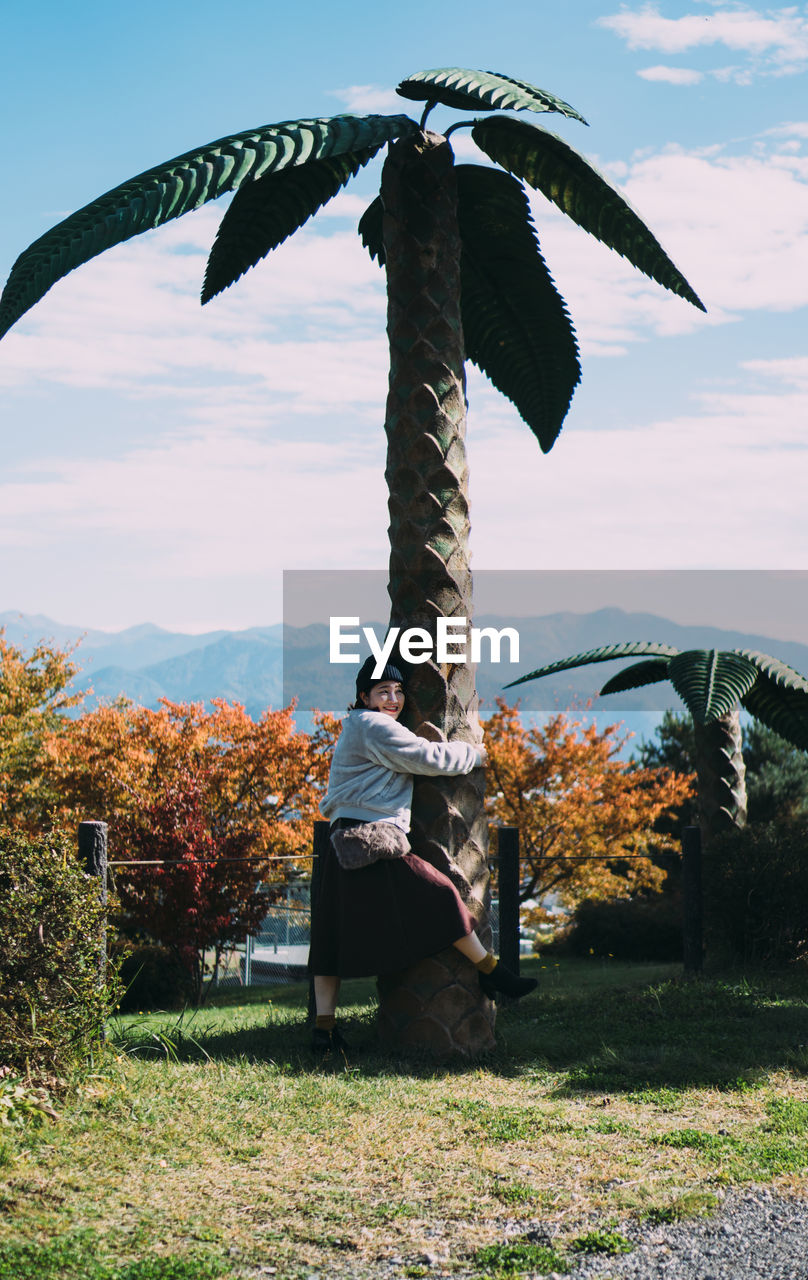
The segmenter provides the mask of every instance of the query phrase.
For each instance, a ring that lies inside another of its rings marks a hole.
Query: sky
[[[531,203],[543,251],[577,327],[584,374],[556,447],[545,457],[509,402],[468,366],[473,566],[489,571],[798,570],[808,569],[808,325],[808,4],[769,8],[725,0],[661,0],[655,3],[440,0],[403,6],[263,3],[174,0],[135,6],[43,0],[4,10],[4,198],[0,204],[0,275],[4,280],[19,252],[61,218],[130,176],[212,139],[271,122],[343,112],[418,112],[392,91],[398,81],[420,69],[453,65],[496,70],[539,85],[576,106],[590,127],[557,115],[528,117],[564,136],[620,187],[706,304],[706,316],[658,287],[555,211],[537,192]],[[0,607],[111,631],[145,621],[185,632],[267,625],[281,620],[283,570],[384,570],[388,556],[383,424],[387,374],[384,279],[356,236],[356,221],[378,189],[380,163],[374,162],[297,234],[223,295],[201,309],[198,299],[206,257],[226,202],[217,202],[112,250],[62,280],[0,341]],[[459,160],[475,160],[472,142],[455,134]],[[429,125],[444,128],[460,113],[440,109]]]

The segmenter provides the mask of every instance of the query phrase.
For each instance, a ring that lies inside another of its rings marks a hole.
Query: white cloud
[[[763,11],[756,10],[743,4],[725,5],[708,13],[693,12],[674,18],[665,17],[656,5],[648,4],[639,9],[627,9],[598,19],[598,24],[611,30],[625,41],[630,49],[652,49],[668,54],[676,54],[702,47],[719,46],[748,55],[747,67],[729,67],[716,69],[720,78],[747,82],[752,74],[793,74],[808,66],[808,17],[795,6]]]
[[[280,617],[279,569],[383,568],[387,559],[383,431],[373,430],[323,443],[258,439],[242,432],[202,430],[115,457],[42,458],[5,476],[0,486],[0,541],[7,606],[42,611],[92,625],[120,626],[149,617],[178,626],[243,625]],[[691,412],[667,419],[661,413],[639,430],[567,428],[546,458],[510,408],[473,375],[469,439],[474,567],[481,569],[803,568],[808,558],[808,527],[804,499],[805,423],[808,418],[808,361],[798,357],[781,361],[749,361],[730,388],[701,395]]]
[[[649,81],[669,83],[675,85],[687,86],[700,83],[703,79],[703,73],[693,69],[672,67],[673,66],[655,65],[636,72],[640,77]]]
[[[348,438],[335,432],[333,442],[278,441],[213,430],[128,451],[124,457],[44,457],[14,473],[7,466],[0,488],[0,554],[3,606],[112,629],[148,619],[179,629],[203,630],[221,626],[239,627],[276,622],[281,618],[281,570],[293,568],[380,568],[386,563],[386,496],[383,478],[385,445],[381,423],[372,431]]]
[[[240,399],[261,399],[265,413],[327,410],[336,395],[361,406],[383,402],[386,382],[384,274],[371,261],[354,231],[322,235],[305,229],[202,310],[198,300],[206,253],[215,233],[215,212],[204,210],[151,234],[113,249],[62,280],[0,343],[0,386],[15,387],[43,380],[78,387],[113,387],[122,393],[176,395],[188,412],[207,406],[226,383]]]
[[[632,49],[657,49],[670,53],[679,53],[700,46],[720,43],[732,49],[757,52],[775,48],[803,57],[808,54],[808,22],[798,14],[796,7],[772,11],[768,17],[746,6],[717,10],[710,14],[694,13],[671,19],[664,17],[655,5],[646,5],[637,12],[625,9],[618,14],[601,17],[598,23],[620,35]]]
[[[452,135],[451,143],[453,151],[457,160],[461,162],[470,162],[490,166],[493,162],[479,149],[469,133],[464,130],[459,130]]]
[[[388,87],[371,84],[355,85],[329,91],[329,95],[338,99],[348,112],[379,114],[408,114],[408,103]]]
[[[156,579],[219,577],[233,571],[257,575],[277,566],[280,547],[289,567],[341,565],[347,547],[361,561],[384,550],[384,438],[381,426],[374,437],[341,439],[329,444],[259,440],[235,432],[203,434],[161,442],[158,446],[131,450],[123,458],[85,457],[74,459],[43,457],[0,484],[0,546],[10,550],[59,542],[89,533],[116,551],[122,573],[139,577],[138,567]],[[377,528],[376,546],[367,531],[374,524]],[[352,492],[365,494],[361,503],[350,500]],[[144,547],[152,553],[140,559]]]
[[[793,122],[786,122],[763,131],[761,136],[765,137],[769,136],[776,137],[797,138],[808,139],[808,121],[795,121]]]
[[[752,395],[741,382],[735,391],[705,395],[693,413],[666,420],[662,415],[639,430],[565,430],[550,455],[543,458],[527,430],[504,426],[470,452],[474,563],[478,569],[621,569],[726,568],[799,569],[808,561],[808,526],[804,498],[804,476],[808,453],[808,385],[793,393],[776,387],[769,395]],[[548,544],[547,530],[564,530]]]
[[[674,147],[636,156],[622,179],[621,189],[709,309],[706,317],[646,279],[628,263],[584,233],[537,196],[532,203],[545,256],[576,323],[584,354],[617,354],[650,336],[689,332],[735,319],[741,314],[758,311],[794,311],[808,304],[808,167],[805,156],[781,151],[779,138],[770,144],[757,139],[746,154],[732,154],[719,148],[692,150]]]
[[[369,196],[360,196],[342,190],[317,212],[317,218],[347,218],[353,220],[356,224],[370,202]]]
[[[808,173],[801,159],[764,152],[748,155],[704,155],[673,148],[638,161],[626,186],[627,194],[665,243],[675,246],[689,277],[708,306],[734,313],[759,309],[788,311],[808,304]]]
[[[752,372],[758,373],[766,377],[773,377],[778,379],[787,386],[793,387],[808,392],[808,357],[792,357],[788,358],[763,360],[752,360],[744,362],[742,367]]]
[[[754,79],[753,71],[750,66],[728,65],[710,70],[709,74],[720,83],[731,83],[742,86],[750,85]]]

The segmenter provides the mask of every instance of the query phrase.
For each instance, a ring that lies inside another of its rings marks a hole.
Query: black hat
[[[380,674],[374,676],[373,672],[377,664],[377,659],[372,655],[365,660],[357,675],[356,682],[356,688],[357,700],[362,692],[369,693],[373,685],[385,681],[395,681],[404,685],[405,679],[399,667],[389,662],[383,668]]]

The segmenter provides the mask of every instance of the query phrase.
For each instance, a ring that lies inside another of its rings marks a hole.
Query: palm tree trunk
[[[468,549],[469,527],[465,438],[466,414],[463,335],[460,314],[460,248],[452,151],[442,136],[428,132],[391,146],[382,176],[383,228],[388,285],[388,332],[391,362],[387,412],[391,626],[424,628],[435,641],[438,617],[472,619],[472,585]],[[474,967],[452,947],[403,973],[380,981],[379,1031],[385,1043],[397,1048],[417,1047],[444,1056],[457,1052],[471,1057],[493,1047],[493,1006],[481,995]],[[416,778],[413,807],[413,847],[439,869],[471,886],[470,906],[487,941],[487,825],[484,812],[484,771],[459,778]],[[405,718],[409,726],[426,738],[480,740],[474,667],[469,663],[431,661],[412,667]]]
[[[709,845],[710,838],[719,832],[745,826],[747,813],[747,801],[739,707],[707,724],[694,723],[696,767],[698,786],[699,821],[705,845]]]

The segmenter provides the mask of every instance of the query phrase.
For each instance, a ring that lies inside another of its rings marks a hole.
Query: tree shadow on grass
[[[223,1061],[248,1061],[273,1067],[284,1075],[325,1074],[360,1074],[366,1078],[399,1075],[427,1078],[479,1071],[480,1060],[453,1059],[441,1062],[426,1054],[397,1055],[385,1051],[380,1047],[375,1027],[375,1013],[371,1010],[359,1015],[348,1015],[339,1021],[348,1045],[345,1051],[332,1051],[324,1055],[314,1053],[310,1046],[312,1028],[306,1023],[304,1006],[296,1018],[283,1023],[269,1022],[231,1030],[216,1030],[200,1025],[177,1023],[173,1029],[165,1032],[132,1028],[111,1038],[116,1047],[139,1057],[149,1057],[184,1062]],[[493,1064],[494,1057],[486,1057],[484,1063]]]
[[[805,981],[790,975],[767,974],[754,977],[712,977],[696,980],[673,979],[640,988],[582,993],[548,993],[537,1000],[531,1037],[527,1026],[505,1019],[500,1038],[507,1040],[515,1060],[528,1061],[532,1050],[550,1073],[559,1077],[554,1091],[561,1097],[589,1093],[634,1093],[648,1089],[706,1087],[721,1089],[753,1086],[774,1070],[787,1069],[808,1075],[808,992]]]
[[[317,1058],[309,1050],[305,987],[275,991],[266,1011],[254,1003],[250,1025],[230,1026],[222,1009],[211,1022],[207,1011],[178,1020],[151,1040],[132,1026],[118,1042],[130,1051],[181,1060],[248,1060],[271,1065],[285,1074],[353,1072],[365,1077],[400,1075],[424,1077],[455,1076],[485,1068],[505,1078],[544,1076],[559,1096],[698,1087],[727,1088],[752,1087],[774,1069],[787,1069],[808,1075],[808,983],[793,974],[759,974],[752,977],[710,977],[691,982],[675,978],[643,985],[603,981],[597,986],[573,983],[546,990],[498,1013],[496,1050],[480,1061],[457,1060],[441,1061],[418,1055],[397,1056],[380,1050],[375,1032],[372,983],[346,985],[346,1008],[342,1024],[350,1050]]]

